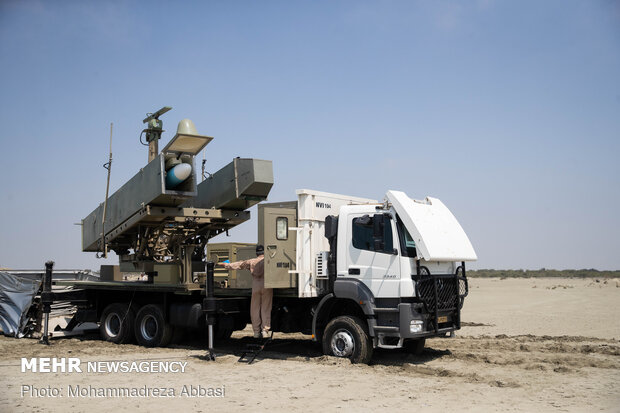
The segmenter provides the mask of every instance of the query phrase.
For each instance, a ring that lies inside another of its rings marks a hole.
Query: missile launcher
[[[272,161],[236,158],[230,163],[200,183],[195,164],[195,156],[214,138],[198,134],[192,121],[186,118],[180,122],[175,137],[157,154],[157,143],[163,131],[162,121],[157,118],[171,108],[167,107],[147,116],[144,121],[149,126],[145,130],[149,147],[149,162],[120,188],[82,220],[82,251],[104,253],[111,250],[120,256],[121,271],[141,271],[149,273],[157,272],[157,267],[178,267],[178,282],[186,284],[192,284],[192,262],[198,262],[203,260],[207,243],[209,239],[249,219],[250,215],[248,208],[266,198],[273,184]]]

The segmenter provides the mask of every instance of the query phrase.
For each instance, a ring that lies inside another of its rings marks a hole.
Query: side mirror
[[[329,240],[335,237],[336,237],[338,228],[338,217],[331,215],[330,215],[325,218],[325,224],[324,228],[325,232],[325,237]]]

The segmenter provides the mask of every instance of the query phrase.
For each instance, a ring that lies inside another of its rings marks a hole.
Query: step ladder
[[[270,336],[264,340],[262,344],[258,344],[254,343],[247,344],[245,349],[238,360],[238,362],[247,363],[248,365],[253,363],[257,356],[264,350],[267,345],[273,341],[273,332],[272,330]]]

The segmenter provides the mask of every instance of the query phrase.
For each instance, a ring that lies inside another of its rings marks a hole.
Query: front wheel
[[[368,364],[372,357],[373,348],[371,340],[362,321],[358,318],[353,316],[339,316],[330,321],[325,329],[322,341],[324,354],[344,358],[349,358],[352,363],[363,363]]]

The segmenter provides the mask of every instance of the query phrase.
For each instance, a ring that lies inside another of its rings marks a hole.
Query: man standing
[[[257,258],[229,263],[221,262],[217,264],[223,266],[227,269],[235,270],[242,269],[249,269],[253,279],[250,312],[254,334],[254,338],[259,338],[267,335],[270,329],[273,289],[269,288],[264,288],[264,247],[259,244],[256,248]]]

